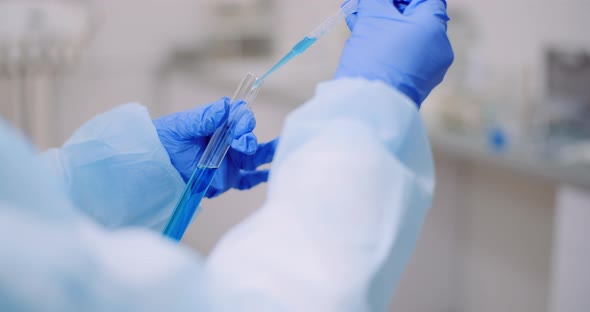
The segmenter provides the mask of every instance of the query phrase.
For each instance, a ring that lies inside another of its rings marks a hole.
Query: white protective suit
[[[209,258],[204,259],[147,228],[161,228],[185,186],[161,145],[146,109],[138,105],[126,105],[96,117],[80,128],[64,146],[35,157],[33,152],[13,130],[0,123],[0,262],[0,311],[381,311],[386,309],[415,244],[421,225],[431,204],[434,182],[431,154],[426,134],[414,103],[400,93],[382,83],[356,79],[341,79],[320,84],[314,98],[291,114],[287,120],[273,165],[267,202],[253,215],[226,234]]]

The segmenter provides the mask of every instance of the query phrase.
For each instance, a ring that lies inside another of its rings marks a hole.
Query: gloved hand
[[[172,163],[187,183],[190,178],[203,153],[210,138],[216,130],[229,116],[235,123],[231,134],[233,141],[226,157],[216,174],[208,191],[204,196],[211,198],[219,195],[232,188],[243,190],[249,189],[268,180],[268,170],[256,170],[261,165],[272,161],[277,143],[277,139],[265,144],[258,145],[256,136],[251,132],[255,129],[256,122],[252,111],[242,102],[230,104],[230,98],[222,98],[221,100],[187,111],[164,116],[153,121],[160,139],[168,154]]]
[[[380,80],[397,89],[408,96],[419,106],[427,96],[442,80],[453,60],[454,56],[447,34],[446,0],[413,0],[409,3],[397,0],[359,0],[358,12],[350,15],[347,19],[347,23],[352,33],[344,48],[340,63],[335,75],[336,78],[347,77],[361,77],[371,80]]]

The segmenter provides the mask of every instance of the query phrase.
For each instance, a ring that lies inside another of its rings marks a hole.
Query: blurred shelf
[[[431,128],[429,131],[429,136],[434,150],[459,159],[500,167],[536,178],[542,178],[551,182],[570,184],[590,189],[590,165],[565,164],[560,162],[556,159],[537,151],[533,148],[521,147],[515,147],[496,152],[490,149],[482,137],[473,136],[443,129]]]

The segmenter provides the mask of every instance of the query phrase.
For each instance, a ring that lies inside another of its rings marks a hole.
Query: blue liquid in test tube
[[[175,240],[180,241],[193,218],[197,213],[198,208],[209,187],[218,168],[197,167],[197,168],[187,185],[177,206],[178,207],[184,207],[180,209],[175,209],[173,214],[163,233],[167,236]]]

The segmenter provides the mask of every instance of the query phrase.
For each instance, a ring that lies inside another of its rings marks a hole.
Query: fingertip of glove
[[[241,136],[251,132],[255,129],[256,125],[256,120],[254,114],[251,110],[246,107],[242,108],[234,115],[229,118],[234,121],[234,126],[232,130],[235,138],[241,137]]]
[[[254,131],[254,130],[256,126],[256,120],[252,111],[249,110],[245,115],[243,118],[247,119],[247,129],[250,131],[248,132]]]
[[[350,31],[353,31],[355,26],[358,19],[358,13],[353,13],[349,15],[345,18],[345,19],[347,26]]]
[[[248,143],[247,144],[249,148],[248,147],[248,152],[255,153],[258,147],[258,141],[256,136],[252,133],[252,134],[247,136],[247,139],[246,139]]]
[[[209,106],[212,111],[216,113],[217,113],[221,111],[225,111],[227,106],[228,106],[227,100],[226,99],[228,98],[221,98],[221,99],[215,102],[214,102]]]
[[[219,105],[217,108],[219,109],[219,111],[223,110],[223,112],[229,115],[229,112],[231,103],[231,99],[228,97],[223,97],[218,101],[215,103]]]
[[[229,106],[226,101],[223,99],[214,103],[210,107],[211,111],[208,115],[208,120],[210,120],[214,128],[218,128],[225,120],[228,114],[228,110]]]
[[[260,184],[268,181],[270,172],[268,169],[253,172],[245,173],[242,177],[238,183],[237,188],[241,190],[247,190],[252,188]]]
[[[216,197],[220,195],[221,193],[221,192],[211,187],[210,186],[205,195],[205,197],[211,199]]]
[[[253,133],[249,133],[233,140],[231,144],[232,149],[243,154],[250,155],[255,154],[258,149],[258,144],[257,137]]]
[[[407,7],[407,8],[411,10],[416,8],[423,7],[426,5],[431,5],[428,7],[433,8],[437,8],[441,6],[442,6],[443,10],[447,8],[447,4],[446,0],[414,0],[410,1]]]
[[[444,23],[447,23],[450,19],[447,13],[447,4],[445,0],[413,0],[408,6],[405,11],[404,15],[414,15],[416,12],[422,16],[433,16],[440,20]]]

